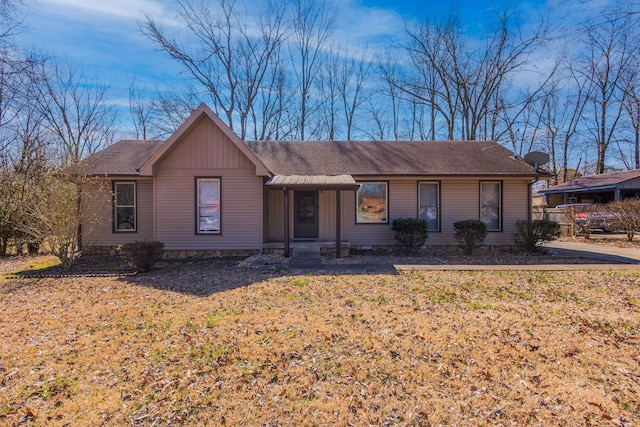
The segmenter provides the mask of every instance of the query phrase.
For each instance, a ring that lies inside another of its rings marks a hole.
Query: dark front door
[[[294,226],[294,238],[318,238],[319,234],[318,219],[318,191],[295,191],[294,196],[295,209]]]

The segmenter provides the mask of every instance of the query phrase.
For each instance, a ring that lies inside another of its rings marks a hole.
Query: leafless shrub
[[[640,231],[640,199],[629,199],[612,203],[608,206],[608,210],[611,214],[611,220],[615,229],[625,233],[629,242],[633,241],[635,234]]]
[[[69,176],[64,174],[47,175],[43,180],[32,192],[32,200],[25,212],[25,220],[20,226],[23,232],[45,242],[51,251],[61,262],[66,267],[70,267],[73,263],[82,253],[82,248],[91,245],[84,236],[97,236],[93,229],[98,226],[98,214],[85,209],[83,199],[101,197],[107,189],[103,188],[108,181],[102,179],[84,175]],[[92,186],[92,192],[82,192],[82,187]]]
[[[595,215],[600,209],[599,205],[594,204],[590,205],[583,205],[569,206],[565,208],[565,214],[567,222],[574,224],[575,235],[583,236],[586,239],[590,239],[592,229],[597,228],[597,216]]]

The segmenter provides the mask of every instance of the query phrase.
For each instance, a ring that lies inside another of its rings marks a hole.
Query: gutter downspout
[[[533,209],[532,202],[532,187],[534,183],[538,181],[537,177],[536,180],[532,181],[533,182],[528,183],[528,222],[532,222],[532,207]]]
[[[528,222],[531,223],[533,219],[532,216],[533,216],[532,211],[533,207],[532,192],[532,188],[534,184],[540,180],[540,176],[537,168],[535,169],[536,173],[535,179],[528,184]]]

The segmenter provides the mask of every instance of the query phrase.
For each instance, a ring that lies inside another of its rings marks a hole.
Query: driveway
[[[631,248],[622,248],[606,245],[591,244],[579,242],[562,242],[554,241],[544,245],[550,253],[562,257],[572,257],[590,259],[594,260],[594,264],[531,264],[521,265],[517,264],[505,265],[454,265],[450,264],[440,265],[393,265],[397,270],[412,271],[471,271],[482,270],[555,271],[590,270],[633,270],[640,269],[640,250]]]
[[[613,263],[636,264],[640,264],[640,250],[633,248],[623,248],[606,245],[592,244],[580,242],[575,242],[553,241],[543,245],[552,253],[556,253],[563,256],[575,256],[602,261],[608,261]]]

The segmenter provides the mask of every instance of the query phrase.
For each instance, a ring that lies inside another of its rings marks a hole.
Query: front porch
[[[342,214],[341,203],[341,191],[355,191],[360,187],[351,175],[328,176],[324,175],[275,175],[265,183],[266,195],[265,213],[267,232],[265,236],[267,241],[263,246],[263,251],[281,253],[288,258],[297,250],[298,254],[305,252],[322,253],[328,253],[333,249],[336,259],[349,254],[350,242],[343,242],[341,235],[341,218]],[[289,202],[293,195],[293,203]],[[272,243],[278,246],[272,248]]]
[[[292,256],[295,257],[298,255],[310,252],[317,252],[322,255],[336,254],[336,240],[294,240],[289,242],[288,246]],[[285,255],[286,247],[285,242],[281,241],[270,241],[263,244],[263,253],[276,254]],[[340,244],[340,256],[348,256],[350,251],[351,245],[349,241],[342,240]]]

